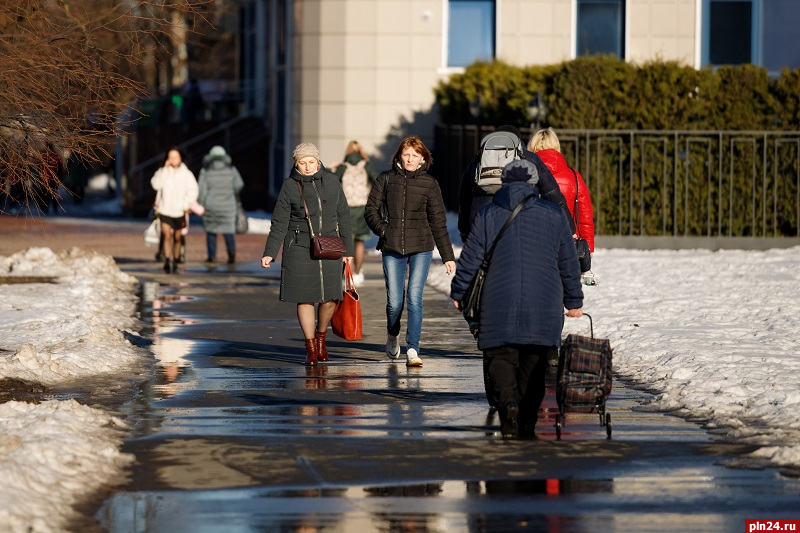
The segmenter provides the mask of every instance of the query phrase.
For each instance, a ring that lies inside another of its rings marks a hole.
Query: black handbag
[[[248,221],[247,214],[240,200],[237,199],[236,213],[235,226],[235,232],[238,234],[246,234],[248,231]]]
[[[311,237],[311,257],[318,260],[325,259],[341,259],[346,251],[346,248],[343,239],[339,236],[319,236],[315,235],[312,226],[306,203],[303,197],[303,190],[300,183],[296,181],[303,205]],[[338,232],[338,222],[337,224],[337,234]]]
[[[579,220],[578,186],[577,174],[574,169],[570,168],[575,178],[575,209],[574,207],[575,217],[576,237],[574,241],[578,258],[580,264],[581,272],[588,272],[591,268],[591,252],[587,241],[580,237]]]
[[[479,326],[481,299],[485,279],[494,250],[500,238],[508,227],[524,206],[528,200],[537,196],[536,192],[525,197],[517,204],[509,217],[501,228],[484,258],[478,270],[465,291],[461,301],[461,312],[468,324],[473,337],[477,340],[479,335]]]

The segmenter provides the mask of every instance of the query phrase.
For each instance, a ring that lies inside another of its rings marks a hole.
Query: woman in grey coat
[[[311,143],[305,142],[298,145],[292,153],[295,162],[290,175],[283,183],[272,216],[271,227],[261,262],[263,268],[268,268],[282,248],[280,301],[297,302],[297,316],[304,335],[307,354],[305,365],[314,366],[319,362],[327,362],[328,356],[325,341],[327,330],[338,300],[342,298],[342,262],[352,258],[354,250],[349,208],[338,177],[321,165],[318,149]],[[311,257],[311,239],[309,224],[313,226],[314,235],[341,236],[345,244],[346,251],[342,260],[316,259]],[[306,206],[310,221],[306,218]]]
[[[217,235],[222,234],[224,238],[228,256],[228,264],[233,264],[235,260],[235,225],[237,210],[238,196],[244,185],[241,175],[231,163],[231,158],[222,146],[213,146],[203,160],[203,166],[198,179],[199,191],[198,202],[206,209],[203,218],[203,224],[207,234],[207,262],[214,262],[216,258]]]

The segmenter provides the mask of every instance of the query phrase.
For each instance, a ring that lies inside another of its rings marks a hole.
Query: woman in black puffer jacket
[[[455,271],[455,257],[448,233],[445,207],[438,182],[426,172],[432,163],[431,153],[418,136],[404,138],[392,159],[392,169],[381,174],[372,189],[365,210],[365,219],[371,230],[380,237],[379,248],[382,252],[382,260],[387,291],[387,355],[394,360],[400,356],[399,340],[400,322],[404,305],[404,293],[408,304],[408,315],[406,339],[406,364],[410,367],[422,366],[419,349],[423,312],[422,297],[435,245],[449,275]],[[404,290],[407,270],[409,279],[407,290]],[[381,206],[387,207],[381,215]]]

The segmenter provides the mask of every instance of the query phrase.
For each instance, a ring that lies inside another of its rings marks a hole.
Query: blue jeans
[[[406,347],[418,350],[423,317],[423,292],[432,258],[432,252],[428,251],[409,255],[402,255],[391,252],[383,252],[382,261],[387,291],[387,302],[386,309],[388,334],[398,337],[400,330],[400,321],[406,299],[408,303],[408,314],[406,340]],[[405,279],[408,270],[408,287],[405,291]]]
[[[207,255],[208,259],[216,259],[217,241],[217,233],[207,233]],[[235,255],[235,242],[233,234],[223,234],[224,239],[227,251],[229,257]]]

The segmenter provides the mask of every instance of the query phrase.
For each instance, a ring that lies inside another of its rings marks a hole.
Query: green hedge
[[[437,170],[444,183],[457,183],[471,153],[457,143],[464,143],[464,133],[455,136],[445,133],[478,123],[481,133],[503,124],[514,124],[526,133],[530,122],[525,104],[541,90],[549,110],[540,125],[554,127],[559,133],[566,159],[584,174],[594,202],[597,234],[666,235],[798,236],[800,219],[800,71],[785,71],[771,80],[765,69],[751,65],[731,66],[698,70],[674,62],[656,61],[636,66],[607,55],[581,58],[553,66],[513,67],[501,62],[475,64],[436,87],[436,95],[442,123],[437,140],[437,155],[452,154],[450,164]],[[480,118],[470,116],[470,101],[481,99]],[[605,130],[591,135],[585,130]]]
[[[467,68],[464,73],[451,76],[449,80],[440,82],[435,91],[441,121],[446,124],[468,124],[477,121],[469,113],[469,104],[479,97],[481,104],[479,123],[483,125],[513,124],[523,128],[531,122],[526,113],[526,103],[541,90],[549,111],[541,125],[562,129],[755,130],[776,130],[797,129],[800,124],[800,72],[784,70],[779,78],[769,79],[766,69],[751,65],[729,66],[699,70],[670,61],[655,61],[636,66],[611,56],[591,56],[549,66],[514,67],[500,61],[489,63],[479,62]]]

